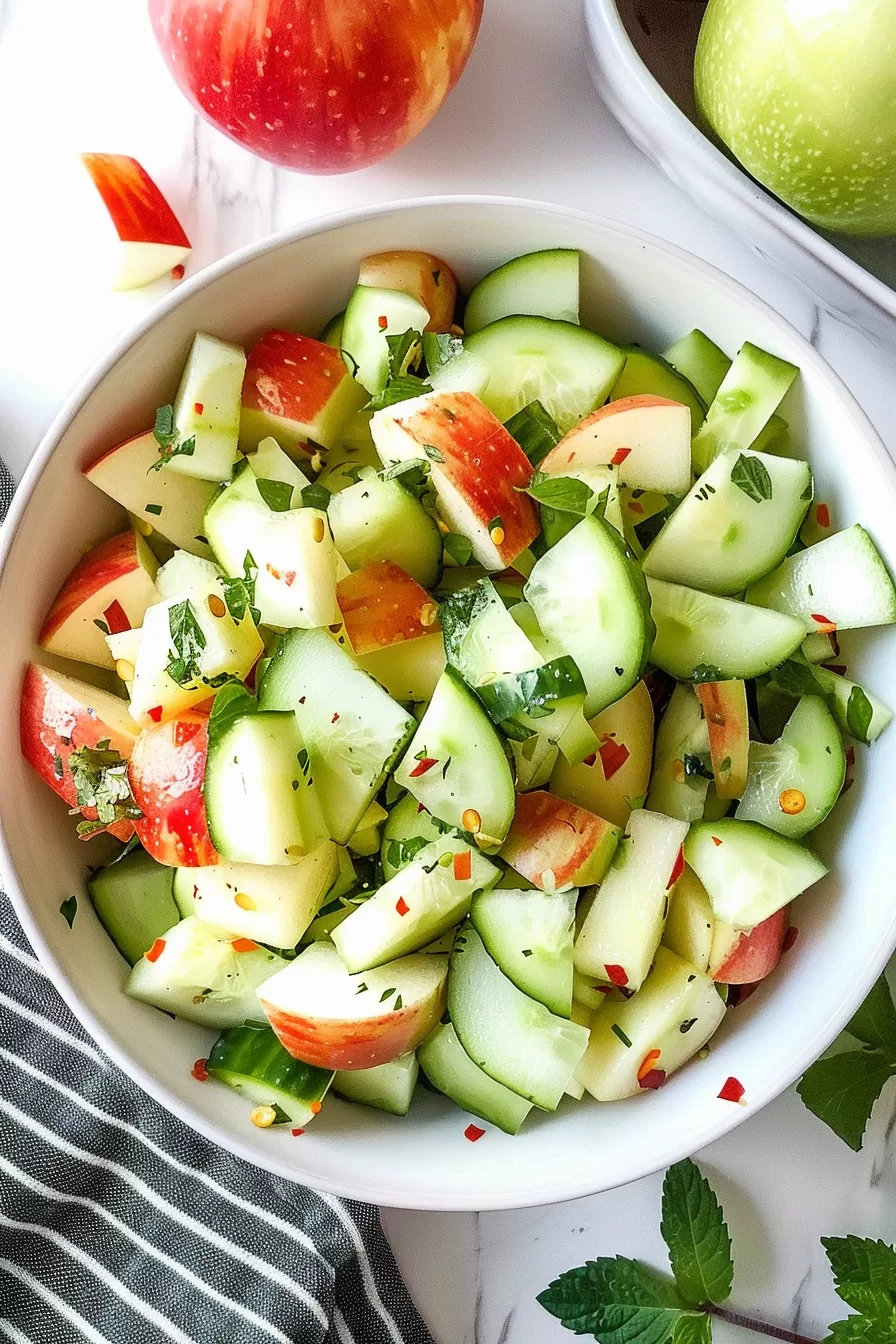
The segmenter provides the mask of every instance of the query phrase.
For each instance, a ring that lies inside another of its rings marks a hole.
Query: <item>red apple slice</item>
[[[720,919],[715,921],[708,971],[715,981],[727,984],[754,984],[767,976],[775,969],[781,956],[785,934],[790,922],[790,910],[788,906],[779,910],[749,931],[740,931]]]
[[[206,508],[217,488],[216,483],[186,476],[164,469],[152,470],[159,457],[159,445],[152,432],[148,431],[132,438],[109,450],[84,471],[86,477],[135,517],[142,529],[154,529],[178,548],[207,558],[212,554],[204,535],[203,521]]]
[[[425,330],[433,332],[448,332],[453,323],[457,294],[457,284],[453,271],[443,260],[429,253],[409,250],[395,250],[367,256],[361,260],[358,282],[359,286],[399,291],[417,300],[431,315]]]
[[[400,642],[420,638],[439,630],[437,606],[426,591],[401,567],[388,561],[371,563],[344,578],[337,584],[336,593],[346,632],[355,655],[361,656]]]
[[[535,886],[548,892],[571,886],[584,886],[601,882],[612,859],[621,834],[619,828],[592,813],[543,791],[533,791],[519,795],[512,825],[499,856]]]
[[[191,250],[190,241],[169,204],[155,183],[135,159],[124,155],[88,153],[81,157],[103,201],[119,239],[120,253],[118,272],[113,288],[122,290],[140,287],[161,278],[183,264]]]
[[[160,598],[154,582],[158,564],[144,538],[131,529],[102,543],[86,554],[65,581],[47,615],[39,635],[38,643],[49,652],[99,667],[114,669],[115,663],[104,637],[141,626],[147,608]]]
[[[129,773],[132,793],[144,816],[134,824],[140,843],[159,862],[170,866],[189,867],[207,866],[218,862],[218,856],[208,833],[204,795],[204,782],[208,745],[208,714],[195,710],[187,710],[157,727],[142,730],[131,754]]]
[[[45,782],[72,808],[77,807],[77,792],[68,762],[71,751],[83,747],[95,748],[104,740],[125,759],[130,758],[139,730],[130,715],[125,701],[85,683],[31,663],[26,670],[20,704],[20,733],[22,755]],[[124,842],[134,833],[133,821],[114,822],[106,830]],[[81,808],[84,819],[96,819],[95,808]]]
[[[351,376],[339,350],[307,336],[275,329],[267,332],[249,352],[243,387],[240,427],[240,446],[245,453],[255,449],[265,437],[272,436],[290,456],[314,451],[305,447],[308,439],[328,449],[335,446],[348,422],[368,399],[368,394]]]
[[[535,504],[524,492],[534,472],[523,451],[493,413],[473,394],[466,392],[435,392],[378,411],[371,420],[371,431],[379,454],[386,467],[417,457],[429,462],[440,511],[453,530],[466,536],[472,541],[474,558],[490,572],[508,568],[539,534],[540,526]]]
[[[272,1027],[286,1050],[293,1056],[326,1069],[354,1070],[385,1064],[417,1046],[437,1023],[444,1008],[448,957],[418,952],[359,974],[349,975],[332,944],[317,941],[286,967],[259,986],[258,997]]]
[[[631,487],[683,496],[691,486],[691,414],[687,407],[659,396],[644,394],[619,399],[599,408],[571,430],[542,461],[540,470],[561,476],[571,467],[616,465],[620,483]]]
[[[749,718],[745,683],[741,680],[700,683],[694,688],[702,708],[708,731],[710,754],[717,795],[722,800],[740,799],[746,787],[749,765]]]

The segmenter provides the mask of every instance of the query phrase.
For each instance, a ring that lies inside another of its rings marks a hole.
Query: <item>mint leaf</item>
[[[195,451],[195,436],[181,442],[177,443],[177,431],[175,423],[173,406],[169,404],[158,408],[156,412],[153,434],[159,446],[160,454],[157,460],[151,464],[148,471],[158,470],[176,456],[192,456]]]
[[[465,535],[454,533],[448,533],[443,538],[444,551],[460,566],[466,566],[472,555],[472,542]]]
[[[597,498],[591,488],[586,482],[573,477],[552,475],[536,471],[527,487],[522,490],[540,504],[561,512],[568,512],[584,518],[597,507]]]
[[[421,332],[410,329],[404,333],[386,336],[389,363],[388,374],[390,380],[400,379],[418,367],[422,358],[423,349]]]
[[[879,1304],[889,1316],[892,1312],[896,1290],[896,1250],[883,1242],[849,1235],[845,1237],[825,1237],[821,1239],[829,1260],[838,1294],[850,1305],[866,1314],[873,1314]],[[857,1306],[860,1300],[868,1305]],[[874,1298],[868,1297],[868,1292],[875,1294]]]
[[[794,659],[788,659],[772,669],[769,675],[771,683],[779,690],[796,697],[809,694],[823,697],[822,689],[809,665]]]
[[[428,372],[432,375],[460,356],[465,351],[462,338],[446,333],[423,332],[422,343],[423,354]]]
[[[677,1287],[686,1300],[696,1306],[709,1302],[718,1304],[726,1300],[731,1292],[733,1269],[730,1238],[720,1205],[709,1183],[692,1161],[686,1159],[668,1168],[663,1184],[661,1232],[669,1250],[670,1260]]]
[[[169,608],[169,631],[174,648],[166,668],[167,674],[182,687],[202,679],[200,663],[202,653],[206,646],[206,637],[198,622],[192,600],[186,599]]]
[[[70,929],[72,928],[78,907],[78,899],[76,895],[72,895],[61,903],[60,908],[60,912],[66,921]]]
[[[746,455],[741,453],[734,464],[730,477],[733,484],[755,502],[771,501],[773,491],[771,478],[767,469],[759,457]]]
[[[849,733],[859,741],[866,744],[868,740],[868,731],[873,715],[873,709],[870,701],[861,686],[854,684],[848,699],[846,713],[846,720]]]
[[[845,1028],[848,1033],[868,1046],[882,1050],[892,1056],[896,1057],[896,1008],[885,976],[881,976],[859,1009]]]
[[[864,1133],[874,1104],[888,1079],[896,1073],[896,1066],[875,1051],[850,1051],[817,1061],[805,1072],[796,1089],[806,1107],[825,1123],[855,1151],[861,1150]]]
[[[707,1312],[689,1315],[682,1315],[675,1326],[672,1338],[672,1344],[711,1344],[712,1338],[712,1318]]]
[[[894,1338],[893,1327],[871,1320],[860,1314],[851,1316],[844,1320],[836,1322],[829,1327],[830,1333],[821,1344],[893,1344]]]
[[[260,624],[260,613],[255,607],[255,580],[257,573],[257,566],[251,553],[247,551],[244,556],[243,577],[222,577],[219,581],[223,589],[225,602],[232,619],[237,622],[242,621],[248,613],[256,625]]]
[[[282,481],[264,478],[256,478],[256,485],[261,496],[267,506],[274,512],[288,511],[291,507],[293,488],[290,484]]]
[[[505,423],[505,427],[521,448],[533,467],[537,468],[551,450],[560,441],[563,436],[557,425],[540,401],[535,400],[522,408]]]
[[[327,487],[316,483],[301,488],[301,499],[304,507],[316,509],[326,513],[333,494]]]
[[[215,697],[210,715],[208,728],[210,748],[217,745],[240,719],[257,711],[257,700],[241,683],[234,682],[224,686]]]
[[[683,1316],[690,1313],[674,1286],[637,1261],[622,1257],[602,1257],[563,1274],[537,1297],[538,1302],[567,1328],[579,1334],[592,1333],[603,1344],[664,1344],[672,1339],[675,1330]]]
[[[76,792],[77,807],[74,812],[86,807],[96,809],[97,820],[85,820],[78,825],[78,834],[83,837],[121,820],[141,818],[143,814],[134,800],[129,781],[127,763],[107,739],[98,743],[96,748],[84,747],[73,750],[68,756],[68,764]]]
[[[390,379],[383,390],[372,398],[366,405],[365,409],[375,411],[418,396],[432,390],[430,384],[424,380],[412,375],[405,376]]]

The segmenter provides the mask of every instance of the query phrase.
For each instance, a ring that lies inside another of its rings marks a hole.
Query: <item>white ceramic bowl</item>
[[[892,342],[896,315],[896,246],[893,239],[857,239],[816,230],[769,193],[711,141],[698,126],[693,93],[694,50],[703,8],[696,0],[655,0],[647,7],[639,0],[585,0],[591,73],[600,95],[634,142],[686,193],[708,212],[740,234],[765,259],[807,284],[828,305],[860,329],[873,331],[881,340]]]
[[[609,1105],[564,1103],[557,1115],[537,1115],[515,1139],[492,1129],[475,1145],[464,1140],[465,1116],[438,1097],[423,1092],[405,1121],[331,1099],[303,1137],[252,1128],[245,1103],[222,1086],[194,1082],[189,1068],[209,1047],[209,1034],[124,997],[125,966],[83,897],[71,932],[59,911],[61,900],[82,889],[88,850],[76,840],[66,810],[19,758],[17,725],[20,673],[55,590],[83,550],[122,521],[120,513],[79,474],[103,449],[150,424],[155,407],[170,398],[193,333],[198,329],[246,342],[273,323],[315,332],[350,293],[361,255],[388,247],[421,247],[445,255],[466,285],[508,256],[561,245],[583,250],[583,320],[611,338],[661,347],[696,324],[730,352],[747,338],[798,364],[803,372],[784,409],[799,443],[807,444],[822,496],[830,499],[838,522],[866,522],[896,569],[894,468],[866,418],[830,369],[798,333],[751,294],[696,258],[639,233],[566,209],[508,200],[443,198],[376,207],[325,219],[238,253],[183,286],[101,365],[54,424],[26,476],[3,534],[0,609],[6,671],[0,691],[2,862],[21,919],[57,987],[95,1038],[139,1084],[187,1122],[226,1148],[282,1176],[385,1205],[446,1209],[513,1207],[571,1198],[625,1183],[692,1152],[741,1123],[789,1084],[831,1041],[862,1000],[896,944],[896,904],[890,894],[891,782],[896,772],[896,729],[860,757],[859,780],[818,842],[834,874],[797,904],[798,941],[776,976],[730,1015],[708,1058],[684,1069],[660,1092]],[[896,654],[893,632],[876,632],[859,658],[862,676],[884,694],[893,685]],[[729,1074],[746,1088],[746,1108],[716,1099]]]

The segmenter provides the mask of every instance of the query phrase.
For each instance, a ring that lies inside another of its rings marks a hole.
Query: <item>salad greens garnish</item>
[[[765,465],[759,457],[740,454],[733,466],[731,473],[731,482],[756,503],[771,500],[773,491],[771,478]]]
[[[190,598],[172,605],[169,611],[169,627],[171,639],[174,647],[166,669],[167,675],[180,685],[185,687],[202,679],[200,660],[207,643],[205,635],[197,619],[195,609]]]
[[[127,763],[116,749],[111,748],[109,739],[104,739],[94,748],[84,746],[69,753],[68,762],[75,788],[78,806],[73,813],[85,807],[96,808],[97,820],[82,820],[77,827],[78,836],[87,837],[118,821],[139,819],[143,815],[135,801],[129,784]]]
[[[289,483],[281,481],[263,478],[256,478],[256,485],[262,498],[269,508],[276,512],[288,511],[291,507],[293,488]]]
[[[154,423],[153,434],[159,446],[160,454],[156,461],[150,466],[149,471],[159,470],[176,456],[193,456],[196,447],[195,436],[178,443],[178,434],[174,419],[173,405],[169,404],[157,409]]]

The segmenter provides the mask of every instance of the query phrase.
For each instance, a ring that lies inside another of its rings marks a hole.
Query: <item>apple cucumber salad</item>
[[[790,904],[827,872],[807,840],[850,783],[857,744],[869,748],[893,716],[872,691],[847,675],[838,641],[844,630],[896,622],[896,590],[871,537],[859,523],[836,530],[778,411],[798,368],[747,342],[731,357],[695,329],[661,353],[612,343],[579,323],[579,254],[558,249],[515,258],[480,280],[456,314],[457,284],[448,264],[424,252],[391,252],[363,259],[358,286],[317,338],[271,329],[249,351],[211,334],[196,335],[173,403],[157,410],[154,428],[108,450],[84,474],[128,513],[127,528],[81,558],[49,611],[38,641],[54,662],[27,668],[21,710],[23,755],[78,816],[79,834],[110,833],[120,852],[86,881],[93,910],[128,966],[126,994],[209,1030],[208,1052],[193,1072],[241,1092],[253,1124],[302,1131],[332,1093],[404,1116],[419,1083],[512,1135],[530,1114],[589,1097],[606,1102],[657,1089],[706,1046],[732,1004],[772,971],[794,938]],[[718,1096],[737,1101],[743,1089],[731,1078]]]

